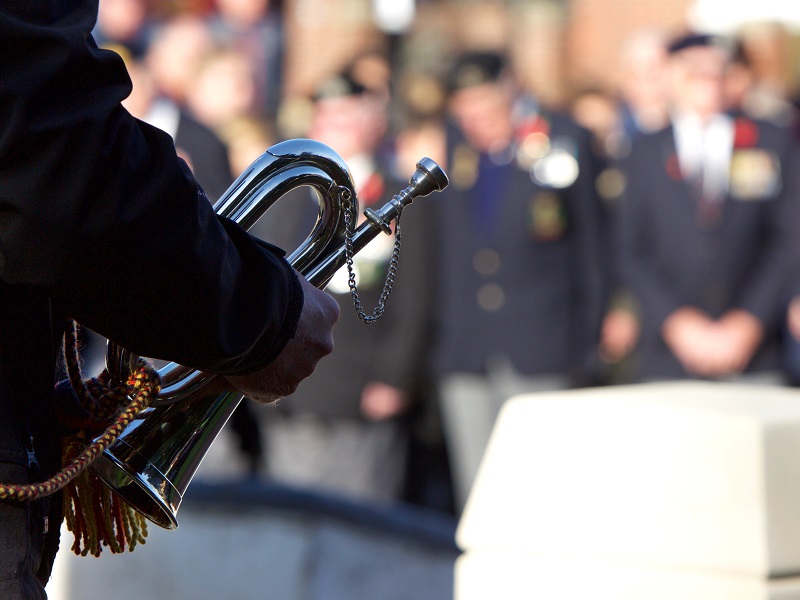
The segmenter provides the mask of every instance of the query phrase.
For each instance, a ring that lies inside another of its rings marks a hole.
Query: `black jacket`
[[[241,374],[259,369],[276,357],[293,334],[303,304],[299,282],[277,250],[258,243],[233,223],[218,219],[167,135],[134,119],[119,104],[132,87],[121,60],[114,52],[98,50],[89,33],[96,19],[97,0],[52,0],[35,3],[0,1],[0,311],[0,479],[22,477],[16,465],[27,465],[25,445],[32,435],[35,452],[47,476],[58,468],[60,451],[54,432],[52,404],[56,351],[68,316],[140,355],[176,361],[199,369],[224,374]],[[10,552],[28,547],[25,535],[10,543],[29,509],[0,504],[0,545]],[[28,552],[28,568],[19,557],[0,561],[0,597],[18,597],[20,582],[39,559]]]

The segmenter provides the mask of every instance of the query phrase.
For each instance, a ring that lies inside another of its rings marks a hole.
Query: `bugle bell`
[[[290,140],[271,147],[240,176],[213,206],[217,213],[249,228],[284,194],[298,187],[307,186],[316,191],[320,206],[318,218],[307,239],[286,258],[314,285],[323,289],[336,271],[378,234],[391,232],[391,223],[413,199],[446,188],[447,176],[435,162],[427,158],[420,160],[408,186],[378,210],[365,210],[366,220],[356,228],[358,209],[356,193],[346,164],[331,148],[313,140]],[[161,369],[162,389],[157,400],[134,420],[91,466],[100,479],[135,509],[159,526],[169,529],[177,528],[177,513],[186,490],[207,451],[243,397],[238,391],[212,392],[208,383],[215,377],[171,362]],[[110,341],[107,354],[107,367],[112,376],[123,379],[140,358]]]

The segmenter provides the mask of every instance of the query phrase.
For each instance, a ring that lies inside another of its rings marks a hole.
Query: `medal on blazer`
[[[565,208],[559,194],[551,190],[544,190],[537,193],[529,202],[529,230],[533,238],[538,241],[555,241],[563,236],[567,227],[567,217]]]
[[[782,183],[780,161],[775,153],[764,149],[753,148],[747,149],[734,150],[730,160],[729,183],[730,196],[734,199],[744,201],[761,201],[773,198],[781,191]]]
[[[551,150],[550,130],[550,126],[549,122],[539,115],[534,115],[523,122],[516,132],[516,156],[517,164],[522,168],[529,171],[533,166],[535,162],[545,156]]]
[[[477,179],[479,160],[479,156],[478,152],[466,144],[462,143],[457,146],[453,153],[452,166],[450,170],[450,180],[455,187],[462,189],[468,189],[472,187]]]
[[[579,173],[579,166],[576,156],[576,149],[574,141],[566,137],[560,137],[552,140],[550,150],[543,156],[534,162],[530,172],[533,180],[540,185],[554,189],[563,189],[569,187],[577,180]]]
[[[622,196],[627,186],[627,179],[625,173],[620,169],[616,167],[607,167],[597,177],[595,183],[595,189],[602,200],[608,204],[612,204]]]
[[[780,192],[782,182],[780,161],[775,153],[766,149],[755,147],[758,142],[759,134],[757,125],[749,119],[740,117],[734,121],[734,145],[729,170],[729,192],[731,197],[736,200],[747,201],[760,201],[775,197]]]

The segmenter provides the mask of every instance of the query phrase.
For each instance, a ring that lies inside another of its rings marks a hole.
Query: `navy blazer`
[[[639,377],[687,377],[686,373],[660,336],[662,323],[674,310],[684,306],[697,307],[716,319],[730,309],[741,308],[755,315],[765,327],[768,339],[748,369],[757,370],[778,367],[774,335],[782,317],[789,275],[796,267],[793,239],[798,229],[798,156],[789,131],[764,122],[738,117],[734,122],[735,132],[727,195],[721,199],[717,213],[709,219],[698,213],[698,199],[680,173],[672,127],[637,140],[622,167],[628,182],[618,210],[617,231],[619,268],[624,284],[633,292],[641,307],[642,333],[637,353]]]
[[[599,234],[599,203],[594,188],[597,164],[587,132],[562,115],[547,115],[548,144],[564,148],[575,160],[576,178],[569,185],[556,187],[534,180],[528,168],[523,168],[515,161],[481,167],[477,161],[488,161],[458,143],[449,164],[451,184],[434,203],[438,210],[438,292],[436,301],[437,367],[439,373],[483,373],[495,359],[507,360],[522,374],[585,374],[593,362],[602,302],[602,283]],[[467,171],[466,181],[461,182],[461,171]]]

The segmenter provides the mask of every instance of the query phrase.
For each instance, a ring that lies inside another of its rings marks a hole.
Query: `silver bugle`
[[[216,377],[173,362],[158,370],[163,384],[158,398],[153,405],[141,413],[95,461],[91,468],[100,479],[137,511],[159,526],[169,529],[177,528],[177,513],[184,495],[196,471],[215,439],[244,396],[237,391],[211,392],[208,383]],[[214,205],[215,211],[248,229],[284,194],[300,186],[309,186],[317,192],[320,208],[318,219],[309,235],[288,258],[289,262],[315,286],[324,288],[334,274],[347,261],[346,222],[355,223],[358,215],[357,197],[347,165],[330,147],[315,141],[298,139],[280,143],[270,148],[249,166]],[[448,184],[447,175],[432,159],[422,158],[405,188],[377,211],[365,210],[366,219],[351,235],[352,252],[356,253],[379,234],[391,232],[390,224],[413,199],[444,189]],[[114,378],[124,379],[139,357],[109,341],[106,366]]]

